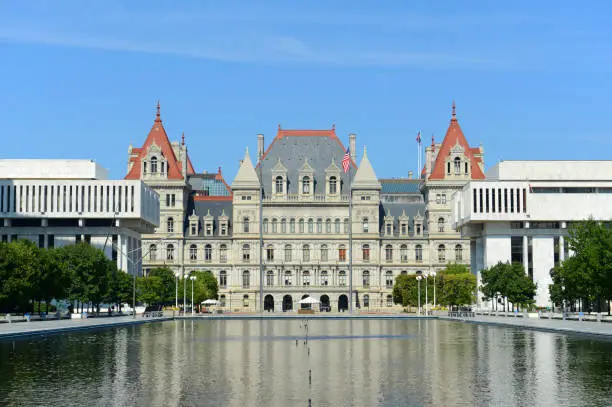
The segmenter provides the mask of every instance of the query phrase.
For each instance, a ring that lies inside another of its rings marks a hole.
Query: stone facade
[[[158,109],[157,118],[142,148],[131,148],[127,179],[141,179],[159,193],[161,205],[160,226],[153,234],[143,236],[145,252],[143,259],[143,268],[167,266],[183,277],[193,271],[211,271],[219,281],[219,299],[228,310],[254,310],[260,307],[260,281],[263,282],[264,309],[272,311],[295,310],[299,307],[298,301],[307,295],[316,298],[324,309],[339,310],[348,309],[349,280],[349,257],[352,253],[352,281],[354,306],[363,309],[392,309],[392,285],[396,276],[441,270],[450,260],[470,265],[469,243],[450,227],[450,193],[459,189],[477,173],[482,164],[482,153],[477,158],[465,140],[454,115],[443,143],[428,147],[426,165],[419,178],[378,179],[365,149],[358,167],[352,158],[345,173],[342,163],[347,150],[337,136],[335,130],[286,130],[279,128],[273,141],[265,148],[263,135],[257,135],[258,147],[255,166],[247,150],[230,188],[219,170],[216,174],[195,174],[184,143],[170,143],[162,124]],[[461,168],[468,165],[466,173],[437,174],[435,169],[457,158],[461,159]],[[356,136],[349,135],[351,153],[355,152]],[[352,216],[349,215],[349,196],[352,196]],[[349,247],[349,227],[352,228],[352,247]]]

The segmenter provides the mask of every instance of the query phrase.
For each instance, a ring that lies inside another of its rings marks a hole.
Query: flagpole
[[[348,173],[349,193],[349,311],[352,315],[353,312],[352,289],[353,280],[352,267],[352,210],[352,192],[351,177],[352,161],[352,157],[353,151],[349,150],[349,169]]]

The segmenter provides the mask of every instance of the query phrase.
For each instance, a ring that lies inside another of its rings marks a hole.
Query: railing
[[[322,194],[309,195],[291,194],[284,194],[282,195],[270,195],[264,196],[263,202],[331,202],[349,202],[349,195],[337,195],[333,196]]]
[[[448,316],[452,318],[474,318],[475,316],[475,312],[471,311],[448,311]]]

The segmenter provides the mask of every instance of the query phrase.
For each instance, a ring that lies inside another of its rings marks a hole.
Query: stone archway
[[[343,312],[343,311],[347,311],[349,308],[348,303],[348,299],[347,295],[343,294],[339,296],[338,303],[338,311]]]
[[[293,310],[293,300],[291,295],[285,295],[283,298],[282,304],[282,308],[283,312],[289,311]]]
[[[331,310],[330,299],[328,295],[325,294],[320,297],[320,311],[323,312],[330,312]]]
[[[264,311],[273,312],[274,312],[274,299],[272,295],[269,294],[264,297]]]

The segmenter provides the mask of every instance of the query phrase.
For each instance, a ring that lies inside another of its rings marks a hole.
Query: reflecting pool
[[[583,337],[436,320],[310,320],[307,325],[301,320],[189,320],[166,322],[0,343],[0,405],[83,406],[307,406],[310,398],[313,406],[612,406],[612,342]]]

